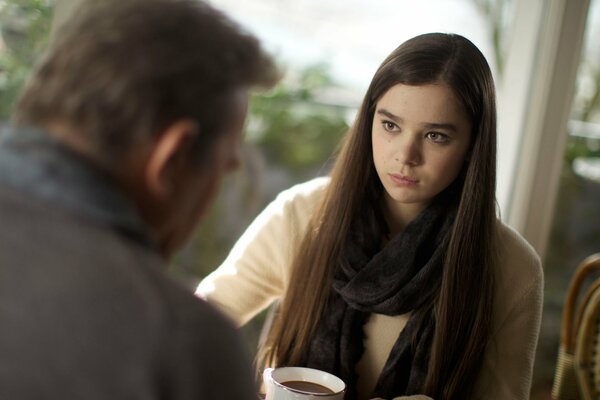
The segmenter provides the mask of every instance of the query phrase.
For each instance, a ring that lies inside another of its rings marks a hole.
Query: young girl
[[[528,399],[540,321],[543,279],[539,257],[523,238],[496,218],[495,208],[496,158],[496,114],[493,78],[485,58],[471,42],[459,35],[434,33],[418,36],[402,44],[386,59],[375,74],[329,178],[320,178],[284,191],[256,219],[234,247],[226,262],[200,284],[198,294],[222,309],[241,325],[279,298],[282,302],[262,352],[268,365],[296,365],[314,367],[334,373],[347,382],[347,399],[391,398],[422,393],[434,399]]]

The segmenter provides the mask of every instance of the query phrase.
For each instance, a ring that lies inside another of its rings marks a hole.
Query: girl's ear
[[[151,149],[145,166],[144,175],[145,184],[149,193],[157,199],[165,199],[169,197],[174,190],[178,178],[187,171],[188,166],[188,152],[191,141],[198,133],[199,129],[197,123],[190,119],[181,119],[168,126],[159,136]]]

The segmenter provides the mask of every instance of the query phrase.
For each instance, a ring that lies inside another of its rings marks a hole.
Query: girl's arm
[[[543,272],[539,258],[532,248],[512,229],[502,226],[499,233],[500,240],[498,272],[496,279],[496,297],[494,317],[494,332],[485,354],[482,370],[475,389],[475,399],[500,399],[529,399],[533,367],[541,320],[543,297]]]
[[[293,254],[303,235],[316,204],[320,199],[328,179],[320,178],[293,187],[281,193],[277,197],[252,223],[236,243],[223,264],[201,282],[197,289],[196,294],[218,307],[240,327],[278,298],[283,296],[289,280],[291,262]]]

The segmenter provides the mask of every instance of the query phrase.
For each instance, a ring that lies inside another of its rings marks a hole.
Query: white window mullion
[[[567,126],[574,94],[576,75],[579,64],[583,38],[590,0],[534,0],[541,5],[542,16],[539,20],[539,34],[537,42],[537,49],[531,49],[536,58],[533,73],[524,72],[530,79],[530,90],[522,112],[522,140],[518,147],[512,173],[512,189],[506,203],[505,220],[521,232],[542,257],[545,252],[553,217],[567,134]],[[503,94],[504,102],[511,100],[511,81],[506,81]],[[515,23],[531,24],[531,20],[517,16]],[[519,74],[517,62],[509,68],[517,68],[512,74]],[[530,0],[518,0],[529,4]],[[506,71],[508,77],[512,72]]]

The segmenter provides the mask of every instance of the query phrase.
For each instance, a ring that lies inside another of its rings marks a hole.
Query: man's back
[[[217,313],[165,275],[162,261],[171,258],[187,241],[213,201],[223,176],[238,167],[250,88],[273,86],[279,77],[274,61],[264,52],[258,40],[218,10],[199,0],[84,0],[70,19],[58,28],[15,103],[12,119],[13,131],[0,134],[0,400],[47,399],[256,399],[250,364],[233,328]]]
[[[64,177],[75,171],[87,171],[87,166],[61,149],[52,149],[46,154],[48,143],[35,137],[28,144],[41,144],[43,155],[19,154],[17,165],[4,161],[11,157],[0,153],[0,201],[0,327],[0,399],[54,398],[67,399],[245,399],[254,399],[249,364],[233,329],[213,310],[166,276],[161,258],[134,218],[111,191],[102,189],[105,184],[91,169],[84,173],[86,182],[78,182],[76,193],[72,193]],[[86,196],[91,196],[97,199],[78,208]],[[38,172],[17,174],[33,167]],[[235,386],[227,381],[228,376],[235,376]]]

